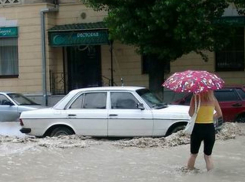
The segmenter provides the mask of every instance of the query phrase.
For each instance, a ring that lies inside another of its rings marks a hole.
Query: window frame
[[[16,47],[16,52],[15,50],[16,56],[16,60],[14,60],[14,63],[16,67],[16,71],[17,69],[16,73],[13,73],[13,70],[11,71],[12,73],[10,74],[4,74],[0,73],[0,78],[18,78],[19,76],[19,56],[18,41],[18,36],[12,36],[6,37],[0,36],[0,42],[1,40],[12,39],[16,39],[14,40],[16,44],[16,45],[13,46]],[[2,47],[6,47],[7,46],[2,46]],[[1,61],[0,64],[2,64]],[[1,48],[1,45],[0,47]]]

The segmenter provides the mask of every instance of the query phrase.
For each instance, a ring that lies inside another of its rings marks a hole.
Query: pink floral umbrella
[[[196,94],[210,90],[217,90],[222,88],[224,84],[224,81],[216,75],[212,73],[205,71],[192,70],[189,70],[181,72],[176,72],[165,81],[162,86],[166,87],[167,88],[176,92],[191,92],[195,94]]]

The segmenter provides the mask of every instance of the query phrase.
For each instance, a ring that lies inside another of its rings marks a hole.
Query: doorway
[[[89,87],[102,86],[101,67],[101,47],[98,45],[94,46],[88,46],[68,47],[67,50],[67,65],[68,71],[67,69],[68,75],[68,91],[75,89]]]

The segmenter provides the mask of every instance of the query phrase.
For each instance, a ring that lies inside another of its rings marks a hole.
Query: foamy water
[[[241,125],[234,123],[226,123],[221,132],[216,135],[217,139],[213,154],[215,169],[210,172],[206,171],[201,148],[196,164],[197,170],[191,171],[187,171],[185,167],[189,154],[189,137],[180,132],[174,134],[168,137],[156,138],[139,138],[115,140],[105,139],[98,139],[73,135],[71,136],[38,138],[25,136],[17,136],[13,135],[16,131],[8,136],[0,135],[0,181],[9,182],[24,182],[28,181],[41,182],[59,182],[57,181],[72,182],[82,181],[91,182],[132,182],[158,182],[162,181],[177,182],[202,182],[206,181],[217,182],[235,182],[244,181],[245,177],[245,163],[244,159],[245,151],[245,137]]]
[[[4,124],[4,127],[1,127],[0,135],[0,139],[1,143],[13,143],[32,144],[33,147],[36,146],[48,148],[77,148],[75,147],[82,148],[88,147],[91,145],[100,145],[106,142],[116,146],[125,147],[152,148],[150,147],[173,147],[181,145],[185,145],[190,143],[190,136],[183,133],[183,131],[180,131],[171,135],[167,137],[154,138],[150,137],[144,137],[129,139],[114,140],[106,139],[96,139],[89,137],[79,136],[75,135],[67,136],[54,137],[36,138],[32,136],[25,135],[20,133],[19,130],[20,127],[11,123],[8,125]],[[243,131],[242,131],[240,126],[236,123],[225,123],[222,129],[216,136],[216,140],[223,140],[234,139],[238,136],[244,135]]]
[[[26,135],[21,133],[19,130],[21,129],[21,127],[19,123],[20,122],[0,122],[0,135],[15,136],[21,137],[25,137]]]

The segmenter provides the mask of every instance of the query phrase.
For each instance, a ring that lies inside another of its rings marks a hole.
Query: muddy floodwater
[[[202,149],[200,149],[196,164],[197,171],[189,171],[185,170],[186,163],[189,156],[189,137],[180,132],[165,138],[145,138],[115,139],[96,138],[77,136],[70,136],[54,138],[37,138],[24,135],[19,132],[19,127],[18,123],[0,123],[0,182],[76,182],[80,181],[89,182],[138,182],[161,182],[165,181],[172,182],[202,182],[206,181],[215,182],[244,182],[245,176],[245,124],[225,123],[221,132],[216,135],[216,141],[213,153],[213,157],[215,166],[214,170],[207,172],[205,166]]]

